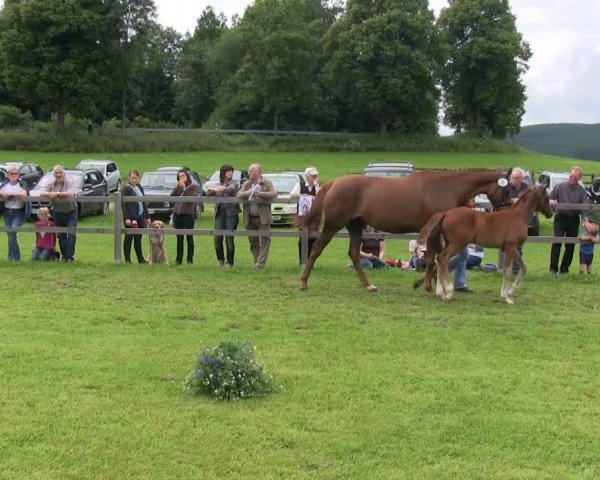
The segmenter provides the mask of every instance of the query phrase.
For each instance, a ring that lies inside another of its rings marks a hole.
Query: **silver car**
[[[109,192],[120,191],[122,186],[121,173],[117,165],[114,161],[109,159],[104,160],[88,159],[80,161],[76,168],[78,170],[83,170],[96,169],[101,172],[107,181]]]
[[[299,172],[284,172],[280,173],[264,173],[262,177],[269,179],[273,184],[278,193],[278,198],[284,198],[289,199],[291,191],[300,180],[306,181],[304,174]],[[294,203],[271,203],[272,225],[292,225],[297,211],[297,205]]]

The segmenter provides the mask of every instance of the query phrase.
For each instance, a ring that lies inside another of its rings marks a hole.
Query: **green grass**
[[[17,266],[0,259],[5,299],[0,325],[0,479],[128,478],[457,479],[591,479],[600,477],[599,398],[600,327],[596,308],[598,275],[548,278],[549,244],[525,244],[525,258],[530,271],[512,307],[500,301],[500,274],[469,272],[468,283],[477,293],[460,295],[446,304],[411,286],[418,274],[393,270],[368,273],[381,292],[373,295],[360,287],[355,272],[347,268],[347,240],[334,240],[318,261],[306,293],[299,290],[296,240],[275,238],[266,270],[253,273],[247,239],[237,238],[236,266],[230,270],[217,269],[211,238],[198,237],[196,262],[192,267],[112,265],[112,236],[79,235],[75,265],[23,262]],[[118,157],[121,167],[146,170],[159,165],[198,162],[205,174],[226,161],[241,165],[260,160],[272,170],[316,165],[330,179],[346,171],[360,171],[368,159],[413,159],[418,166],[500,166],[517,164],[542,170],[538,163],[547,161],[551,170],[571,161],[532,156],[425,155],[235,154],[209,153]],[[260,348],[259,358],[283,390],[263,399],[226,403],[184,395],[181,383],[192,368],[197,351],[226,339],[250,340]],[[26,156],[45,165],[78,160],[81,156],[40,154]],[[407,241],[388,241],[388,257],[407,259]],[[111,216],[86,218],[81,225],[111,225]],[[19,234],[23,254],[33,246],[33,234]],[[171,260],[174,255],[174,239],[169,236],[167,248]],[[0,236],[0,258],[6,255],[5,235]],[[488,249],[485,262],[495,262],[496,253]],[[205,214],[199,225],[207,228],[212,222]]]

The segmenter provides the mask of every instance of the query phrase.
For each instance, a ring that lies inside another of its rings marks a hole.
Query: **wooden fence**
[[[121,263],[122,240],[124,234],[142,235],[152,233],[154,229],[128,228],[123,227],[122,203],[139,203],[139,198],[131,196],[124,196],[118,191],[112,196],[108,197],[101,196],[77,197],[76,203],[96,203],[107,201],[113,204],[114,218],[112,227],[79,227],[74,228],[62,227],[44,228],[45,232],[66,233],[112,235],[114,251],[113,256],[115,265]],[[309,237],[316,237],[318,232],[311,232],[305,228],[294,230],[282,231],[275,229],[264,231],[197,229],[181,229],[167,228],[162,232],[166,235],[223,236],[264,236],[286,238],[300,238],[302,264],[306,263]],[[167,202],[172,204],[179,203],[213,204],[220,203],[247,203],[247,201],[232,197],[175,197],[167,195],[148,195],[143,198],[145,203]],[[581,243],[580,239],[575,237],[560,237],[541,236],[537,237],[529,237],[527,241],[535,243]],[[554,210],[576,210],[583,211],[600,210],[600,204],[558,204]],[[36,228],[32,226],[23,226],[19,228],[9,228],[0,223],[0,232],[36,232]],[[383,233],[384,239],[412,239],[417,237],[417,233],[397,234]],[[296,204],[298,201],[287,198],[276,198],[270,201],[261,201],[261,203],[279,203]],[[24,201],[30,203],[40,202],[40,197],[26,197]],[[347,232],[338,232],[334,238],[350,238]],[[373,233],[364,235],[370,238],[380,238],[382,234]]]

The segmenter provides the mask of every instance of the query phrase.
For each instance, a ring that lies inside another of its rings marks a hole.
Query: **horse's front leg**
[[[511,248],[503,249],[504,255],[503,276],[503,280],[501,290],[501,297],[506,303],[510,304],[514,304],[514,301],[510,298],[511,292],[509,289],[510,277],[512,273],[512,268],[513,260],[515,256],[515,249]]]

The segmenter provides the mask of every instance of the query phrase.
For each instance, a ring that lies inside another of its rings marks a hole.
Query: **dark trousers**
[[[575,245],[571,243],[569,244],[565,244],[565,249],[560,266],[560,271],[558,266],[560,257],[561,243],[554,243],[551,248],[550,267],[550,271],[553,272],[568,273],[573,257],[574,249]],[[556,214],[554,222],[554,237],[578,237],[580,222],[579,216],[569,216],[560,214]]]
[[[130,262],[131,247],[133,242],[134,249],[139,263],[145,263],[142,251],[142,240],[141,235],[126,234],[124,240],[124,256],[126,262]],[[147,226],[144,218],[140,217],[136,219],[139,228],[147,228]]]
[[[62,258],[64,260],[73,260],[76,242],[76,234],[58,233],[57,236]],[[56,227],[76,227],[78,220],[78,212],[76,207],[72,212],[65,213],[53,211],[54,222]]]
[[[220,208],[219,211],[215,217],[214,228],[217,230],[236,230],[239,222],[239,217],[237,214],[233,215],[227,215],[224,208]],[[227,255],[226,261],[229,265],[233,265],[234,261],[235,247],[233,236],[226,236],[225,240]],[[223,245],[223,235],[214,236],[214,243],[217,260],[221,262],[225,262],[225,255]]]
[[[317,238],[315,237],[309,237],[308,240],[307,259],[309,258],[314,244],[315,243]],[[302,240],[301,237],[298,241],[299,262],[302,266],[302,259],[301,244]]]
[[[174,214],[174,228],[179,229],[194,229],[195,218],[192,214]],[[187,243],[187,263],[193,263],[194,249],[194,239],[193,235],[185,235]],[[177,245],[176,264],[182,264],[184,245],[184,235],[177,235]]]

